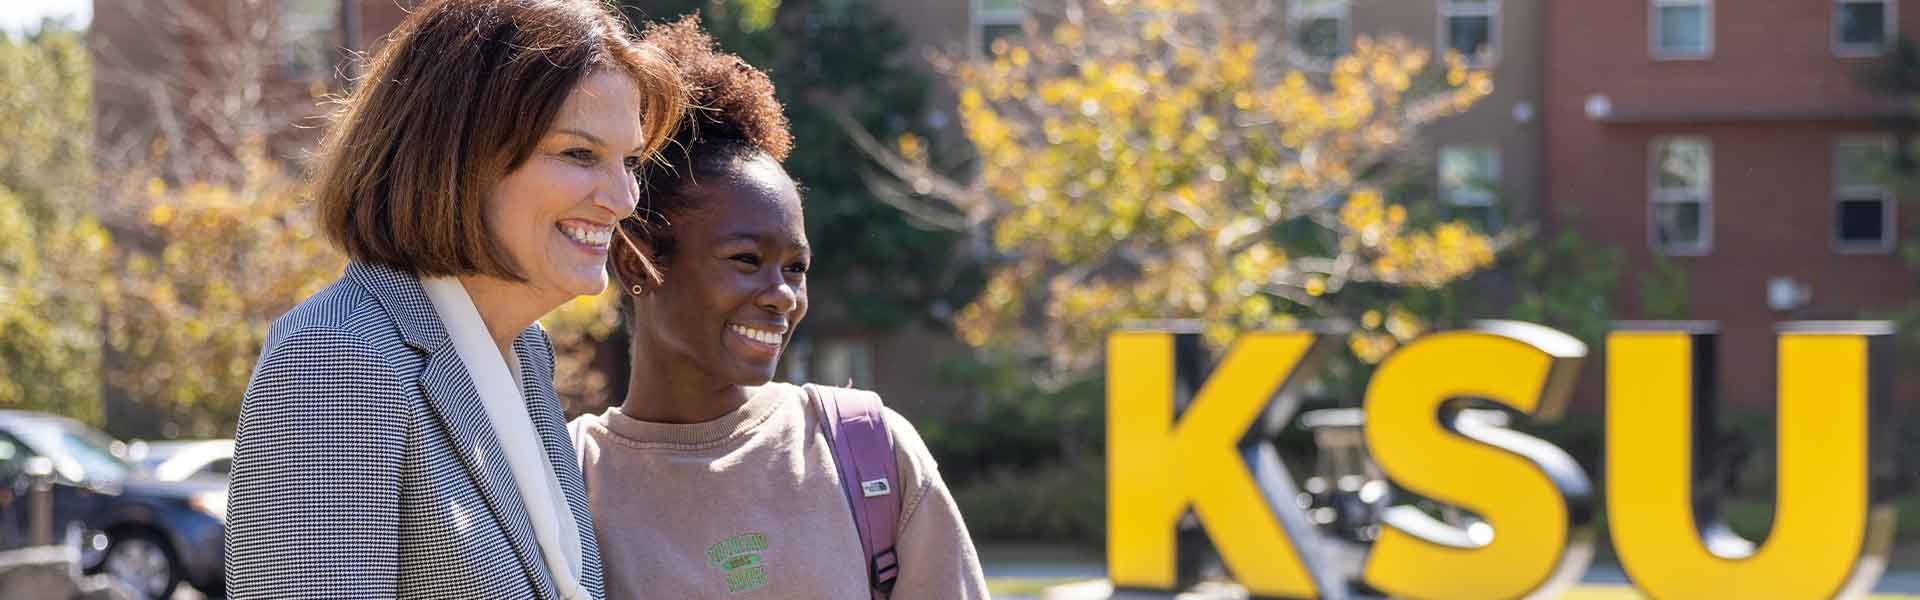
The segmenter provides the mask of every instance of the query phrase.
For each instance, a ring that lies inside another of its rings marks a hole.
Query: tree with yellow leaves
[[[115,435],[135,437],[230,436],[242,395],[271,321],[337,277],[346,261],[315,228],[296,158],[315,134],[326,93],[337,90],[333,80],[293,81],[283,76],[288,57],[276,34],[277,4],[239,1],[155,0],[120,9],[148,31],[96,30],[91,56],[103,99],[96,112],[97,146],[85,159],[98,167],[97,189],[85,203],[113,236],[102,256],[107,271],[100,296],[100,368],[89,372],[104,391],[104,426]]]
[[[108,241],[106,233],[80,200],[90,194],[93,171],[87,161],[91,146],[89,133],[90,73],[82,35],[51,24],[28,36],[0,35],[0,109],[10,116],[0,122],[0,137],[8,141],[0,150],[0,409],[46,410],[98,423],[100,386],[94,374],[100,366],[99,319],[104,262],[98,259]]]
[[[1328,65],[1311,63],[1290,46],[1281,2],[1134,0],[1064,1],[1027,23],[1025,40],[993,42],[990,60],[944,64],[960,94],[960,115],[979,157],[978,177],[964,184],[943,179],[926,166],[921,140],[864,141],[869,154],[898,180],[899,196],[917,201],[909,210],[988,239],[993,272],[984,291],[958,318],[959,331],[970,343],[1043,353],[1057,371],[1081,371],[1097,363],[1109,332],[1136,321],[1191,318],[1206,323],[1209,341],[1225,342],[1239,329],[1283,326],[1298,318],[1345,319],[1360,326],[1351,348],[1370,363],[1427,326],[1410,311],[1343,301],[1343,292],[1355,288],[1437,288],[1489,266],[1502,243],[1461,222],[1411,217],[1407,199],[1388,198],[1388,180],[1424,125],[1464,110],[1492,89],[1488,73],[1468,69],[1459,56],[1436,57],[1402,40],[1357,40],[1349,53]]]
[[[107,282],[109,304],[104,311],[109,357],[102,375],[115,388],[146,409],[156,423],[114,423],[113,429],[128,435],[208,437],[231,434],[241,398],[271,321],[339,276],[346,259],[323,239],[312,219],[312,206],[302,201],[302,182],[281,163],[267,159],[255,144],[241,157],[242,176],[237,181],[166,183],[158,178],[148,179],[143,187],[119,192],[119,201],[137,209],[136,218],[115,223],[123,242],[110,254],[115,275]]]

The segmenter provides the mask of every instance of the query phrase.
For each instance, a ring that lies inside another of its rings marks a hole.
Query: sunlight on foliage
[[[1141,319],[1200,319],[1214,342],[1225,342],[1236,330],[1285,324],[1289,318],[1358,318],[1363,309],[1339,302],[1340,291],[1354,283],[1436,288],[1492,265],[1499,243],[1460,221],[1413,223],[1403,202],[1385,197],[1371,177],[1406,149],[1424,125],[1464,110],[1491,91],[1491,79],[1452,55],[1437,60],[1423,47],[1400,39],[1361,39],[1324,73],[1292,68],[1293,57],[1267,15],[1241,14],[1230,3],[1112,0],[1094,4],[1071,3],[1057,27],[1039,32],[1031,22],[1025,43],[995,42],[988,60],[949,65],[959,91],[960,116],[980,156],[980,187],[994,209],[982,221],[1001,260],[978,300],[963,310],[957,323],[965,340],[978,345],[1011,344],[1049,355],[1058,369],[1093,365],[1109,332]],[[1356,354],[1374,360],[1425,326],[1397,308],[1353,341]],[[914,143],[901,139],[896,152],[911,161]]]
[[[320,234],[310,205],[301,201],[302,184],[287,168],[256,152],[245,160],[245,180],[228,183],[191,182],[172,186],[154,178],[119,198],[147,216],[144,223],[127,226],[129,243],[115,246],[111,257],[121,274],[108,283],[112,301],[107,314],[108,343],[120,357],[105,374],[113,384],[164,414],[177,414],[183,433],[205,436],[225,433],[237,417],[239,402],[272,320],[338,277],[346,261]]]
[[[97,424],[101,417],[100,388],[96,375],[101,363],[99,335],[102,282],[108,279],[103,258],[110,235],[91,214],[86,200],[92,192],[94,172],[87,160],[91,153],[91,75],[81,34],[52,27],[26,37],[0,37],[0,111],[9,116],[0,120],[0,137],[8,141],[0,149],[0,409],[22,409],[54,412]]]

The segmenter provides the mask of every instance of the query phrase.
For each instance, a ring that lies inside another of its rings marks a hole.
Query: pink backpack
[[[819,410],[823,430],[829,442],[867,561],[873,600],[887,600],[898,577],[898,561],[895,551],[896,529],[902,505],[899,470],[895,457],[893,440],[885,422],[883,404],[874,392],[809,384],[804,387]]]

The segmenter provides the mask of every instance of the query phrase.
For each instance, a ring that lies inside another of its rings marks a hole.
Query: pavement
[[[1175,596],[1163,594],[1114,594],[1110,583],[1105,580],[1105,566],[1096,551],[1063,546],[998,545],[988,544],[981,547],[983,566],[991,588],[996,588],[994,597],[1001,600],[1137,600],[1158,599],[1197,600],[1246,598],[1245,592],[1234,586],[1214,586]],[[1638,599],[1640,595],[1632,592],[1626,574],[1616,565],[1603,564],[1590,567],[1583,576],[1580,586],[1566,598],[1584,600]],[[1898,598],[1920,600],[1920,569],[1886,572],[1874,587],[1875,600]]]
[[[1056,600],[1146,598],[1150,596],[1114,596],[1110,585],[1105,579],[1106,567],[1098,551],[1069,546],[1022,544],[988,545],[980,547],[984,569],[991,586],[1021,590],[1013,593],[995,593],[997,600]],[[1624,588],[1629,582],[1624,572],[1614,565],[1593,565],[1582,577],[1582,592],[1592,592]],[[1920,569],[1886,573],[1877,583],[1874,590],[1876,594],[1909,595],[1920,597]],[[1174,597],[1183,600],[1202,600],[1208,598],[1245,598],[1229,587],[1215,587],[1196,594]],[[171,600],[205,600],[205,596],[182,584]],[[1607,595],[1579,594],[1583,598],[1603,598]],[[1637,594],[1626,594],[1620,598],[1638,598]],[[1044,584],[1045,590],[1031,590]]]

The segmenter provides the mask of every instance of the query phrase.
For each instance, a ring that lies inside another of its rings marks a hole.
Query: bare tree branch
[[[905,159],[877,140],[842,108],[830,108],[828,112],[863,153],[894,177],[904,182],[910,182],[917,194],[946,204],[954,211],[963,215],[970,228],[979,226],[998,214],[1005,207],[989,196],[979,184],[963,184],[933,170],[926,165]],[[930,212],[930,209],[921,208],[913,212]],[[906,201],[918,201],[918,198],[900,198]]]
[[[867,171],[862,173],[862,180],[875,198],[903,212],[918,226],[966,234],[975,233],[975,225],[964,215],[942,210],[930,203],[916,199],[900,187],[896,179]]]

